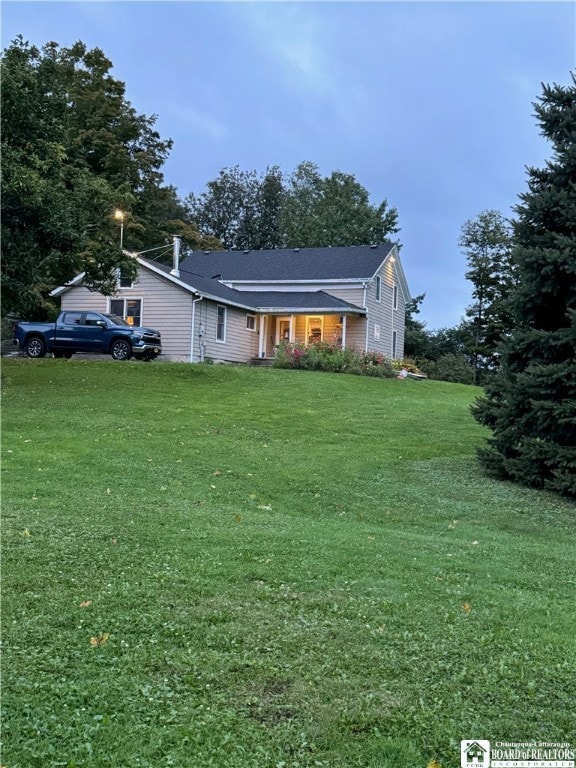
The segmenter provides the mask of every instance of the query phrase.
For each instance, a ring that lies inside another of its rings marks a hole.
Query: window
[[[142,299],[110,299],[110,313],[118,316],[124,319],[132,326],[141,326],[142,318]]]
[[[398,305],[398,286],[394,284],[393,289],[393,309],[397,311]]]
[[[323,336],[323,319],[320,315],[315,317],[307,317],[307,343],[310,344],[316,343],[321,341]]]
[[[119,288],[127,288],[129,289],[133,287],[133,282],[132,278],[127,276],[123,274],[121,268],[118,272],[118,282]]]
[[[226,307],[219,305],[217,307],[217,320],[216,339],[221,342],[225,342],[226,318]]]
[[[256,316],[252,314],[247,314],[246,317],[246,329],[251,331],[255,331],[256,329]]]
[[[381,300],[381,278],[380,276],[376,276],[375,289],[376,287],[376,301],[380,302]]]
[[[82,312],[66,312],[63,317],[62,322],[67,325],[75,325],[73,324],[82,325]]]
[[[99,322],[102,322],[102,317],[94,313],[87,313],[84,321],[84,325],[89,326],[97,326]]]
[[[392,338],[392,359],[396,359],[397,349],[397,331],[393,331]]]

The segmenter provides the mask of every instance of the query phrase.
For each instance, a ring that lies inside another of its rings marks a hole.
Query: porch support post
[[[346,345],[346,337],[347,321],[347,317],[344,313],[342,323],[342,338],[341,347],[344,349]]]
[[[295,337],[295,316],[291,314],[290,319],[290,330],[289,337],[290,343],[294,343]]]
[[[265,332],[264,328],[265,322],[265,318],[262,313],[259,317],[259,331],[258,352],[258,356],[261,358],[265,357]]]

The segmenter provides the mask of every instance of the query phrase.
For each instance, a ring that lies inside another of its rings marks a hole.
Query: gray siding
[[[192,311],[192,294],[179,288],[168,281],[141,268],[132,288],[120,288],[114,297],[106,297],[99,293],[90,291],[81,286],[72,288],[61,296],[61,309],[76,309],[109,312],[110,298],[117,299],[125,298],[142,300],[142,312],[141,321],[142,325],[154,328],[162,333],[162,359],[190,361],[190,347]]]
[[[204,333],[203,337],[205,345],[205,357],[209,357],[215,361],[245,363],[258,355],[258,330],[259,326],[258,317],[256,317],[256,331],[246,329],[246,311],[242,309],[226,306],[225,342],[217,341],[217,311],[218,303],[208,300],[203,300],[196,305],[196,334],[201,330],[199,324],[202,323]]]
[[[363,307],[364,303],[364,289],[360,287],[349,288],[325,287],[322,289],[327,293],[340,299],[350,303],[356,306]]]
[[[403,357],[404,344],[405,300],[396,271],[394,263],[388,259],[379,272],[381,280],[381,297],[379,302],[376,298],[376,278],[371,282],[367,291],[368,349],[380,352],[389,357],[393,355],[393,331],[397,332],[395,357],[399,359]],[[397,309],[393,307],[394,286],[397,286]],[[375,326],[379,326],[379,339],[375,338]]]
[[[245,363],[258,355],[260,320],[256,315],[256,330],[246,329],[246,311],[235,307],[226,306],[226,333],[224,343],[216,340],[217,302],[205,299],[194,302],[194,294],[172,283],[169,279],[141,267],[133,287],[119,289],[115,298],[142,299],[142,324],[159,330],[162,335],[163,359],[190,361],[192,352],[195,363],[201,359],[203,345],[204,356],[217,361]],[[346,324],[346,345],[359,351],[372,350],[392,356],[392,331],[397,333],[396,357],[403,357],[405,301],[394,263],[388,259],[380,270],[381,281],[381,301],[376,301],[376,281],[368,285],[365,293],[363,287],[348,285],[332,287],[323,285],[314,286],[315,291],[320,288],[333,296],[362,307],[366,297],[367,318],[348,314]],[[61,296],[62,309],[109,311],[109,298],[79,286],[70,289]],[[323,315],[323,339],[331,343],[340,343],[342,336],[340,315]],[[265,353],[269,355],[273,353],[276,330],[276,316],[267,316]],[[306,315],[297,315],[295,319],[295,340],[306,344]],[[398,287],[398,308],[393,310],[393,296],[394,284]],[[374,337],[375,324],[380,327],[380,339]],[[193,347],[191,351],[193,319],[194,320]]]
[[[103,312],[108,312],[108,301],[106,297],[101,294],[91,291],[86,288],[81,286],[71,288],[61,296],[61,310],[75,310]]]

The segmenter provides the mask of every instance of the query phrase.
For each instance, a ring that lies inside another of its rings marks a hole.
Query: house
[[[462,742],[461,757],[461,765],[467,768],[471,768],[484,766],[488,766],[490,762],[490,755],[489,742],[485,741],[466,741]]]
[[[276,346],[282,341],[309,343],[323,341],[364,351],[378,351],[391,358],[403,357],[406,302],[411,299],[396,244],[366,246],[280,249],[267,250],[192,251],[180,263],[176,238],[172,267],[133,254],[138,264],[138,275],[132,283],[120,277],[117,294],[111,298],[89,290],[82,283],[83,274],[53,291],[52,296],[60,296],[62,309],[78,309],[108,312],[122,316],[130,323],[154,327],[162,332],[163,358],[177,361],[198,362],[210,357],[213,361],[245,363],[273,358]]]

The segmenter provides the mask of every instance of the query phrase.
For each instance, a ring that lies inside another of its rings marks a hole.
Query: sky
[[[337,170],[354,175],[376,205],[385,199],[399,214],[401,258],[412,296],[426,293],[419,317],[430,331],[459,324],[471,299],[471,284],[465,279],[466,259],[458,243],[463,224],[489,208],[511,219],[520,194],[527,190],[527,166],[542,167],[551,156],[551,146],[541,134],[532,107],[542,93],[542,84],[569,85],[576,66],[576,2],[535,1],[345,1],[337,2],[244,0],[159,2],[142,0],[78,2],[2,2],[0,7],[2,49],[18,35],[39,47],[51,40],[65,47],[80,39],[91,48],[99,47],[113,63],[112,76],[126,83],[126,97],[139,114],[157,115],[156,128],[163,139],[172,138],[175,144],[163,169],[165,183],[174,185],[182,199],[191,192],[199,194],[224,166],[262,172],[276,164],[288,176],[302,160],[315,162],[324,176]]]

